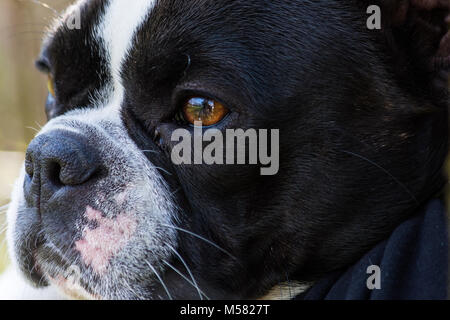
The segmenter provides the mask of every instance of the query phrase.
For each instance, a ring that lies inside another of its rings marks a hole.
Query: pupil
[[[207,109],[214,108],[214,104],[213,101],[209,100],[204,100],[203,104],[203,108]]]

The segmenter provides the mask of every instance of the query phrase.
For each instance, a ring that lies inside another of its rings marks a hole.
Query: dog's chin
[[[61,255],[56,248],[47,244],[43,244],[32,251],[34,252],[26,257],[20,258],[20,261],[30,261],[26,264],[21,263],[20,268],[23,276],[31,283],[33,287],[40,289],[51,287],[55,289],[64,297],[71,300],[99,300],[114,299],[114,293],[103,287],[102,281],[109,277],[107,274],[102,277],[94,276],[86,267],[84,270],[75,264],[71,264],[69,259]]]
[[[47,279],[48,285],[54,288],[63,296],[68,299],[73,300],[102,300],[107,299],[95,293],[93,291],[86,283],[83,279],[75,279],[61,273],[51,276],[50,273],[45,272],[43,276]]]
[[[68,279],[55,279],[51,281],[52,287],[56,288],[59,293],[66,298],[70,300],[103,300],[103,298],[97,295],[92,294],[87,291],[77,283],[73,283],[67,280]]]
[[[71,300],[95,300],[114,299],[114,293],[110,291],[101,284],[108,279],[108,274],[106,273],[100,277],[95,275],[86,268],[79,267],[74,261],[74,259],[63,255],[61,250],[50,243],[46,243],[44,239],[34,239],[33,248],[25,248],[21,246],[16,255],[18,259],[18,267],[24,278],[36,289],[44,289],[50,287],[55,289],[64,297]]]
[[[115,265],[111,262],[102,274],[95,273],[91,268],[80,263],[74,248],[57,246],[42,232],[42,224],[32,217],[37,217],[36,210],[19,205],[17,212],[10,214],[16,217],[16,222],[12,224],[13,234],[9,241],[13,242],[12,251],[16,265],[22,276],[32,287],[41,290],[51,287],[57,291],[64,298],[78,300],[135,299],[131,291],[120,291],[110,285],[118,274],[124,273]],[[123,283],[134,283],[136,278],[128,274],[129,279],[124,276]],[[153,298],[146,295],[147,300]]]
[[[55,288],[62,296],[68,299],[73,300],[103,300],[104,298],[97,294],[93,293],[91,289],[85,285],[84,285],[82,281],[75,281],[74,279],[68,278],[62,273],[52,276],[48,272],[44,272],[40,275],[45,280],[46,286]],[[45,270],[46,268],[41,267],[41,270]],[[52,268],[51,266],[48,268]],[[39,265],[39,263],[36,264]]]
[[[34,248],[27,248],[27,253],[22,249],[17,253],[19,268],[22,274],[31,285],[38,289],[43,289],[48,287],[52,287],[58,291],[61,295],[69,299],[82,300],[102,299],[101,295],[95,294],[90,286],[90,282],[84,280],[80,269],[75,269],[68,267],[70,265],[69,260],[58,253],[57,250],[53,249],[41,239],[37,239],[34,244]]]

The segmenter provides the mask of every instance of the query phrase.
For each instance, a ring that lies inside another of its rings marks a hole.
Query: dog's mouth
[[[49,219],[49,213],[42,215],[37,214],[36,209],[20,208],[15,227],[15,255],[22,274],[37,288],[54,287],[68,298],[85,300],[126,299],[164,297],[164,289],[160,285],[160,277],[165,277],[165,269],[161,261],[171,261],[172,255],[168,254],[170,244],[161,243],[162,239],[147,238],[143,239],[142,230],[148,230],[132,210],[107,217],[101,208],[95,209],[87,205],[83,214],[71,214],[79,218],[63,223],[59,220]],[[116,283],[122,284],[126,289],[118,290]],[[150,269],[154,271],[146,274],[141,271]],[[161,230],[154,230],[159,235]],[[136,291],[141,292],[137,296]]]
[[[82,268],[75,264],[70,264],[68,260],[52,251],[53,259],[47,259],[43,257],[37,259],[36,263],[40,268],[42,275],[46,280],[48,284],[54,286],[68,298],[78,300],[102,300],[103,298],[100,294],[96,292],[96,286],[92,279],[91,280],[84,274],[86,273]],[[48,254],[45,249],[40,251],[41,255],[45,256]]]
[[[51,286],[55,287],[68,298],[81,300],[103,299],[100,295],[95,292],[95,287],[91,281],[86,276],[86,271],[81,267],[74,263],[73,257],[69,254],[64,255],[63,252],[50,242],[41,234],[34,237],[34,241],[30,238],[29,242],[21,242],[23,244],[19,250],[19,266],[22,272],[35,287],[40,288]],[[24,246],[28,243],[28,247]]]
[[[19,259],[20,263],[20,267],[25,275],[27,275],[29,280],[37,287],[45,287],[49,285],[49,283],[39,262],[38,257],[39,253],[39,247],[33,249],[30,253],[22,255]]]

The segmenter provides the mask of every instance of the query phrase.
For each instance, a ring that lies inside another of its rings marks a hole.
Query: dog
[[[383,241],[389,241],[405,222],[426,210],[427,203],[440,198],[447,181],[443,169],[448,147],[448,72],[450,64],[450,35],[447,28],[449,5],[445,0],[366,1],[346,0],[312,1],[252,0],[81,0],[72,5],[49,31],[36,64],[39,70],[49,75],[49,94],[45,109],[49,121],[29,145],[23,169],[14,189],[8,213],[8,244],[16,272],[40,293],[48,292],[70,298],[95,299],[237,299],[275,298],[288,289],[291,298],[299,298],[336,271],[347,270]],[[178,128],[192,134],[196,120],[203,124],[202,130],[256,129],[279,130],[279,141],[267,148],[280,154],[277,174],[262,175],[258,163],[174,164],[170,157],[177,144],[172,135]],[[367,28],[368,6],[379,8],[381,28]],[[438,272],[426,274],[428,283],[448,274],[443,261]]]

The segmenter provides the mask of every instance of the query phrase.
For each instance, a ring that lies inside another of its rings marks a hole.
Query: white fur
[[[36,289],[29,285],[22,277],[17,271],[17,269],[10,267],[7,271],[0,276],[0,300],[64,300],[63,296],[54,288],[51,287],[43,289]]]
[[[104,16],[97,30],[97,37],[103,41],[109,55],[109,62],[112,73],[115,93],[119,98],[114,99],[119,101],[123,93],[123,89],[120,76],[121,67],[124,60],[127,55],[136,31],[150,13],[156,2],[155,0],[135,0],[131,1],[115,0],[111,0]]]

